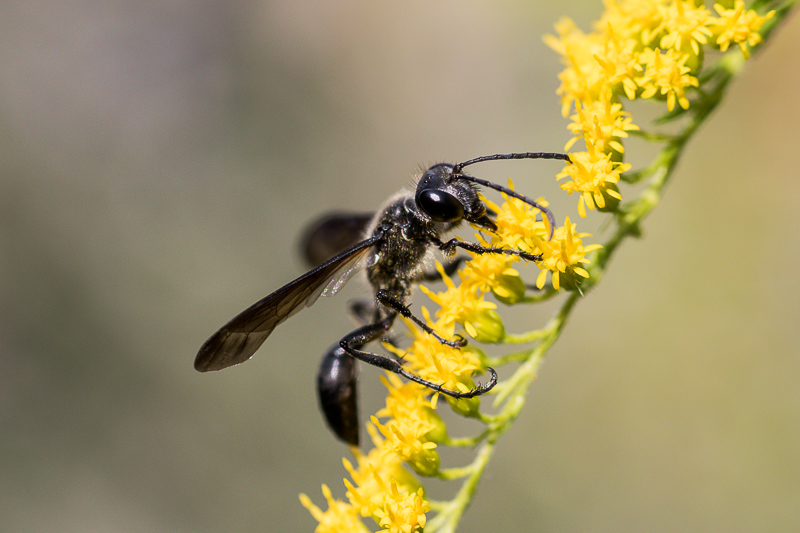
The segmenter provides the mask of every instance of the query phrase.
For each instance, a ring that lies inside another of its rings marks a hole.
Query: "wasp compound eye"
[[[416,197],[416,203],[430,218],[437,222],[456,222],[463,219],[464,209],[463,204],[454,196],[444,191],[433,189],[419,191]]]

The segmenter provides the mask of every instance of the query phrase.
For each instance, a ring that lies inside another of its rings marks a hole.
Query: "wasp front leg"
[[[431,239],[438,248],[445,254],[452,254],[456,248],[461,248],[477,254],[483,254],[490,253],[495,254],[514,255],[530,261],[541,261],[543,257],[541,254],[532,254],[519,250],[494,247],[487,247],[476,243],[454,239],[444,242],[437,238],[433,237]]]

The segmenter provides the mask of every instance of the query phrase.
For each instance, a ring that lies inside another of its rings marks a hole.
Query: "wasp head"
[[[423,175],[418,183],[415,198],[416,204],[419,210],[435,222],[446,223],[456,223],[465,220],[487,230],[493,231],[497,229],[495,224],[488,215],[486,206],[480,197],[478,189],[470,182],[462,178],[461,174],[453,174],[454,164],[440,163],[429,168]]]

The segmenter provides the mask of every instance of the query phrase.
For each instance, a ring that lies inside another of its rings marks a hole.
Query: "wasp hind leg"
[[[400,375],[435,391],[457,399],[474,397],[482,395],[492,389],[497,384],[497,375],[493,368],[486,368],[490,375],[490,379],[485,385],[481,384],[466,392],[448,389],[439,384],[424,379],[419,376],[408,371],[403,367],[402,362],[389,357],[371,353],[360,349],[366,344],[384,335],[391,327],[398,313],[410,319],[445,345],[458,348],[467,343],[461,336],[457,341],[448,341],[437,334],[428,326],[412,314],[408,308],[396,299],[388,295],[383,291],[378,291],[376,298],[380,303],[390,308],[393,312],[381,321],[361,327],[343,338],[339,344],[342,349],[353,357],[369,364]]]

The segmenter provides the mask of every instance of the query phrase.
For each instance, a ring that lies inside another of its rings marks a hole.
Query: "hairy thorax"
[[[384,289],[397,298],[403,300],[410,295],[412,284],[420,279],[425,271],[430,268],[433,260],[432,248],[429,240],[431,235],[438,236],[439,232],[451,228],[452,224],[435,223],[420,213],[415,204],[412,192],[401,192],[391,198],[381,209],[369,233],[373,234],[377,231],[383,231],[385,237],[377,246],[378,259],[367,271],[367,276],[371,285],[377,289]]]

